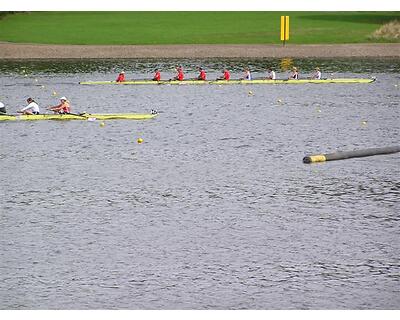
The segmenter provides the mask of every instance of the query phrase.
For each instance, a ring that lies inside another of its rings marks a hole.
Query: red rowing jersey
[[[230,80],[230,72],[227,70],[225,70],[224,73],[224,80]]]
[[[203,69],[202,71],[201,69],[200,74],[198,78],[200,80],[206,80],[206,73]]]
[[[117,77],[116,82],[124,82],[125,80],[125,74],[121,74],[123,73],[119,74],[118,79]]]
[[[62,109],[60,110],[62,114],[63,113],[70,113],[70,106],[68,102],[66,102],[62,104]]]
[[[184,74],[182,69],[179,69],[178,73],[177,78],[179,81],[183,81],[184,79]]]
[[[157,71],[154,76],[153,80],[156,81],[160,81],[161,79],[161,75],[159,71]]]

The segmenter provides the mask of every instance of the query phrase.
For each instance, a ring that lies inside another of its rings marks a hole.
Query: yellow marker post
[[[283,45],[285,45],[286,41],[289,40],[289,16],[281,16],[281,34],[280,38],[282,42],[283,40]]]

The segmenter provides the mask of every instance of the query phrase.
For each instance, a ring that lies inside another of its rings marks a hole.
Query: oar
[[[153,79],[155,78],[147,78],[145,79],[131,79],[123,81],[125,82],[134,82],[138,81],[136,82],[143,81],[158,81]],[[159,80],[162,81],[164,80]]]
[[[86,119],[90,117],[90,114],[87,114],[86,112],[78,114],[77,113],[73,113],[69,112],[70,113],[54,113],[54,115],[69,115],[78,116]],[[50,110],[48,107],[47,110]]]
[[[35,115],[37,114],[29,113],[25,113],[22,111],[18,110],[17,112],[16,110],[17,115]]]
[[[153,81],[160,85],[167,84],[171,81],[174,81],[171,79],[167,80]]]
[[[78,114],[74,113],[70,113],[72,112],[68,113],[64,113],[64,114],[69,115],[79,116],[85,118],[91,117],[90,116],[90,114],[86,113],[86,112]]]
[[[255,77],[257,78],[252,78],[252,80],[272,80],[270,81],[276,80],[280,80],[278,79],[272,79],[265,77]]]
[[[327,80],[327,78],[316,79],[313,77],[309,76],[309,77],[302,78],[302,79],[309,80]]]
[[[88,121],[93,121],[97,120],[96,118],[91,116],[91,114],[89,114],[85,112],[86,113],[75,114],[77,113],[65,113],[65,115],[69,115],[78,116]]]
[[[168,83],[172,81],[184,82],[185,81],[192,80],[190,79],[183,80],[173,79],[173,78],[168,80],[167,79],[165,83]]]

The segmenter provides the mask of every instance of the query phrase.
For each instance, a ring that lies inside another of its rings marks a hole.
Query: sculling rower
[[[245,68],[244,73],[244,78],[241,78],[241,80],[252,80],[252,78],[251,73],[249,68]]]
[[[183,81],[184,79],[184,75],[182,66],[178,66],[176,67],[177,75],[172,79],[174,80]]]
[[[321,78],[321,73],[319,68],[317,66],[315,69],[315,72],[312,74],[311,79],[320,80]]]
[[[71,110],[69,102],[66,97],[61,97],[60,100],[61,101],[59,105],[55,106],[48,107],[47,109],[59,114],[66,114],[70,113],[70,109]]]
[[[0,103],[0,114],[6,114],[6,109],[5,105],[1,102]]]
[[[27,101],[28,105],[17,112],[20,113],[28,115],[36,115],[40,114],[40,110],[38,105],[32,98],[28,98]]]
[[[266,79],[269,80],[276,80],[276,76],[275,71],[274,72],[270,66],[267,70],[268,72]]]
[[[123,71],[121,71],[118,76],[116,80],[116,82],[124,82],[125,80],[125,72]]]
[[[289,76],[289,80],[297,80],[299,79],[299,75],[298,70],[295,66],[294,68],[293,66],[292,71]]]
[[[158,68],[157,70],[156,68],[155,73],[153,79],[153,81],[160,81],[161,79],[161,74]]]
[[[198,67],[199,73],[200,71],[198,78],[197,76],[197,80],[201,80],[205,81],[206,79],[206,74],[205,70],[201,67]]]
[[[226,80],[226,81],[230,80],[230,73],[228,69],[226,67],[223,71],[223,76],[216,79],[217,80]]]

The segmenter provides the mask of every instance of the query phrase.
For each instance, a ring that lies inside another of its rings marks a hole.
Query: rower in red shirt
[[[157,68],[155,71],[155,74],[153,78],[153,81],[160,81],[161,79],[161,75],[159,70]]]
[[[55,106],[48,107],[47,109],[53,111],[54,113],[61,114],[69,114],[71,109],[70,106],[69,102],[66,97],[61,97],[60,99],[61,103],[59,105]]]
[[[124,82],[125,80],[125,72],[123,71],[121,71],[116,80],[116,82]]]
[[[205,81],[206,79],[206,74],[205,70],[201,67],[198,67],[198,69],[200,73],[198,77],[197,76],[197,80],[201,80]]]
[[[226,81],[230,80],[230,73],[228,69],[224,69],[223,72],[223,76],[216,79],[219,80],[228,80]]]
[[[178,66],[176,67],[177,73],[177,74],[174,78],[174,80],[183,81],[184,79],[184,75],[182,66]]]

